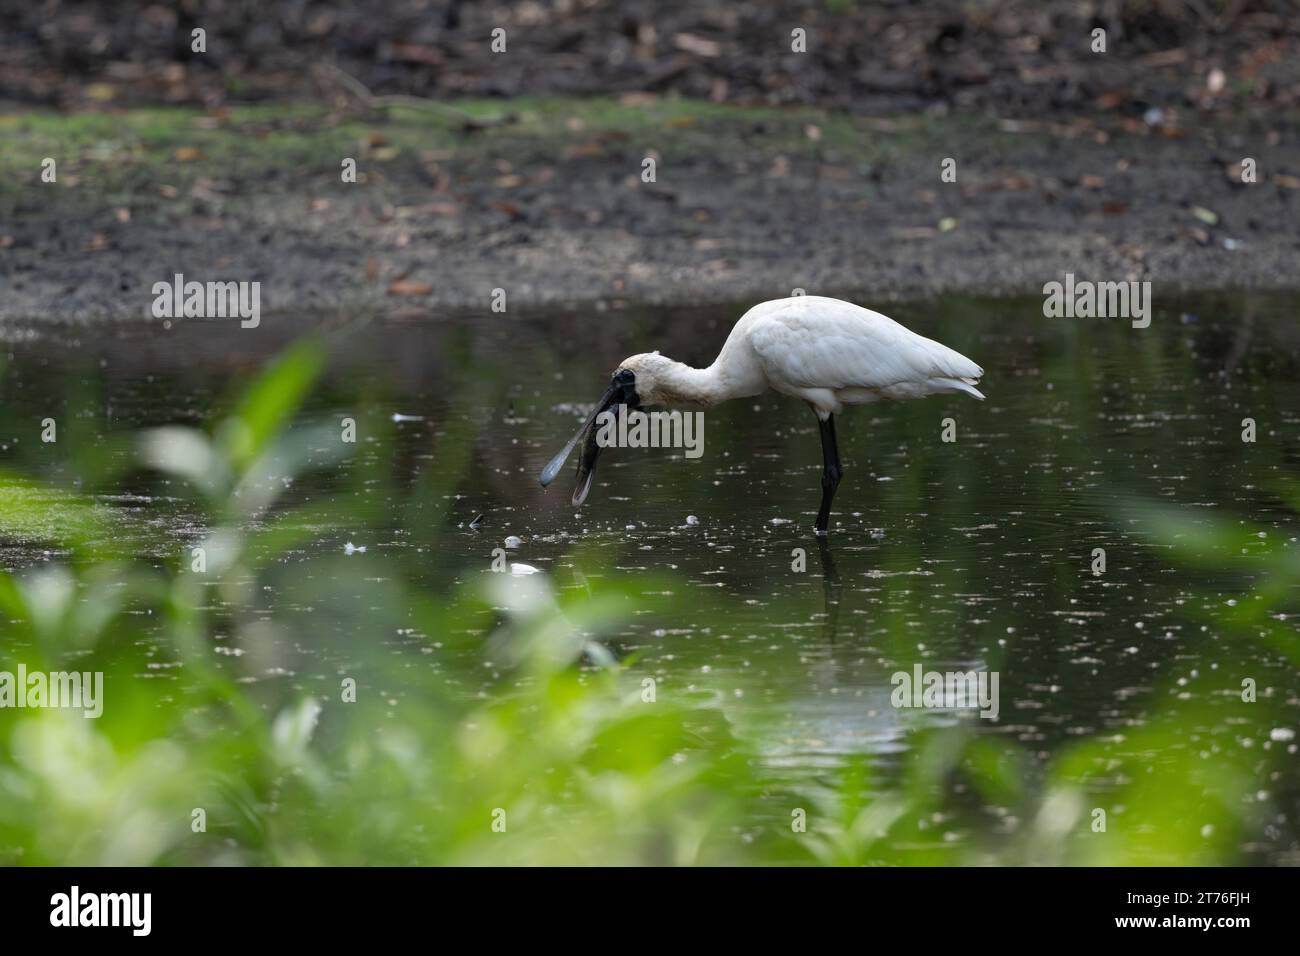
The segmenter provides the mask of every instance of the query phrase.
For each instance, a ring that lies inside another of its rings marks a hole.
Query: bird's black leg
[[[823,493],[815,527],[818,534],[826,534],[828,530],[831,504],[843,472],[838,453],[833,416],[828,416],[824,421],[820,421],[820,429],[824,463],[822,482]]]

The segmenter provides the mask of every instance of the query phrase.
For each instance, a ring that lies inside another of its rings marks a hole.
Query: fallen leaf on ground
[[[674,45],[679,49],[685,52],[704,57],[717,57],[721,52],[721,46],[717,42],[684,32],[674,35]]]
[[[564,151],[563,155],[565,159],[571,159],[593,157],[601,155],[603,151],[600,143],[595,141],[590,141],[579,144],[569,145]]]
[[[427,283],[405,279],[394,280],[388,287],[387,294],[397,296],[410,296],[427,295],[432,292],[432,286]]]
[[[446,59],[440,49],[422,44],[394,42],[389,49],[390,57],[393,61],[439,65]]]

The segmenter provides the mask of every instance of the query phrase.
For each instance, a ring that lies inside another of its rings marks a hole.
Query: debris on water
[[[1143,117],[1145,123],[1149,126],[1159,126],[1164,124],[1165,118],[1165,114],[1163,110],[1158,107],[1153,106],[1146,110]]]
[[[469,523],[468,526],[471,530],[478,530],[479,527],[485,515],[479,512]]]
[[[1277,727],[1270,730],[1270,740],[1278,742],[1287,742],[1293,740],[1296,735],[1293,729],[1281,727]]]
[[[882,540],[885,536],[885,530],[878,528],[872,528],[869,533],[870,538],[874,540]]]
[[[771,524],[777,526],[783,525],[791,523],[791,519],[777,518],[772,518],[770,521]]]
[[[699,520],[697,516],[693,515],[688,515],[685,520],[687,526],[695,526],[699,524]]]
[[[423,421],[424,420],[423,416],[408,415],[400,413],[393,413],[390,419],[394,422]]]
[[[367,549],[366,546],[356,546],[350,541],[345,544],[344,550],[345,554],[350,555],[357,553],[365,553]]]
[[[516,549],[522,546],[522,540],[518,536],[510,535],[505,538],[504,545],[508,549]]]
[[[535,567],[524,563],[511,563],[510,568],[511,574],[516,576],[529,575],[541,573],[541,569]]]

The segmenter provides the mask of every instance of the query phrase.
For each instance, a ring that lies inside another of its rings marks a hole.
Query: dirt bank
[[[152,286],[180,271],[188,278],[261,281],[263,311],[363,309],[420,314],[446,307],[489,309],[494,289],[505,289],[508,309],[567,303],[733,301],[783,296],[795,287],[880,301],[945,292],[1031,293],[1066,272],[1102,279],[1149,278],[1159,288],[1293,287],[1300,272],[1300,166],[1296,115],[1183,124],[1110,117],[1033,122],[937,116],[875,120],[812,109],[741,108],[639,94],[618,100],[511,100],[514,122],[470,133],[427,114],[402,110],[362,116],[313,106],[150,110],[72,116],[13,114],[0,119],[8,149],[0,163],[0,319],[69,321],[145,317],[153,303]],[[1235,165],[1245,156],[1257,161],[1257,182],[1245,185]],[[499,102],[462,102],[476,116],[500,114]],[[57,159],[57,182],[41,182],[42,158]],[[343,159],[357,161],[358,183],[342,182]],[[941,178],[944,158],[956,160],[956,183]],[[655,159],[655,182],[642,181],[645,159]]]

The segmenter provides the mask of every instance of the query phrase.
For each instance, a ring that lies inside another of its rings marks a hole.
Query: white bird
[[[828,531],[831,502],[843,472],[837,448],[833,418],[847,405],[867,404],[885,399],[912,399],[934,394],[963,393],[980,400],[985,396],[975,387],[984,370],[950,347],[916,334],[886,316],[845,301],[820,296],[797,296],[757,304],[738,320],[713,364],[700,370],[655,353],[635,354],[619,364],[607,391],[576,435],[542,471],[541,485],[549,486],[576,444],[587,436],[579,461],[577,486],[571,503],[581,506],[590,488],[600,447],[593,424],[601,413],[617,405],[633,408],[642,405],[706,407],[731,399],[755,396],[769,389],[805,401],[819,418],[823,456],[822,498],[815,526],[820,535]]]

